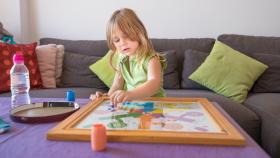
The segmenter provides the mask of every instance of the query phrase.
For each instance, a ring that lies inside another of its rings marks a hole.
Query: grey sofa
[[[280,90],[276,90],[272,92],[264,90],[257,93],[254,91],[255,87],[250,92],[246,101],[242,104],[236,103],[225,97],[214,92],[189,80],[186,75],[191,73],[202,61],[204,55],[186,59],[185,57],[189,57],[187,53],[191,52],[195,54],[195,52],[202,52],[208,54],[211,50],[216,39],[206,38],[189,39],[152,39],[155,49],[160,52],[165,51],[174,50],[168,58],[168,67],[165,73],[164,80],[164,87],[168,97],[205,97],[212,101],[217,102],[240,126],[274,158],[280,158]],[[88,98],[90,94],[97,90],[102,91],[106,91],[109,89],[88,69],[88,65],[101,58],[108,50],[105,40],[88,41],[90,40],[81,40],[77,41],[49,38],[43,38],[39,41],[41,45],[52,43],[65,45],[65,53],[62,77],[62,82],[59,88],[51,89],[30,90],[31,97],[65,97],[66,91],[70,89],[74,90],[77,98]],[[280,56],[280,38],[272,37],[262,37],[238,35],[229,35],[225,34],[218,37],[219,40],[235,49],[253,57],[260,52],[268,55],[272,54],[271,60],[277,60]],[[272,85],[276,87],[280,85],[280,80]],[[0,94],[0,95],[1,96],[9,96],[9,93]],[[280,66],[276,73],[274,74],[279,76]]]

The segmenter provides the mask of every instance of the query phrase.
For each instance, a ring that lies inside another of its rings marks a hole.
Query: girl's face
[[[137,41],[133,41],[126,35],[117,27],[114,32],[112,38],[113,36],[113,41],[114,45],[118,51],[122,53],[127,56],[133,56],[135,55],[139,45],[139,42]]]

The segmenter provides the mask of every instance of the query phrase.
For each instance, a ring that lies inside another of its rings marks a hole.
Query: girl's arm
[[[110,96],[116,91],[119,90],[123,90],[124,82],[124,80],[120,72],[118,70],[115,74],[113,82],[111,87],[108,93],[109,97]]]
[[[98,90],[95,94],[91,94],[89,98],[92,100],[94,100],[100,97],[105,96],[109,96],[111,98],[116,98],[114,97],[116,92],[119,91],[123,91],[124,81],[124,80],[120,72],[118,71],[116,71],[113,82],[108,92],[109,93],[103,93],[99,91]],[[113,104],[113,99],[111,99],[112,101]]]
[[[124,80],[119,72],[117,71],[114,77],[114,79],[111,87],[109,91],[107,92],[109,93],[103,93],[99,91],[98,90],[95,94],[91,94],[90,97],[91,100],[94,100],[100,97],[104,96],[108,96],[112,97],[110,96],[115,92],[119,90],[122,90],[123,89],[124,81]]]

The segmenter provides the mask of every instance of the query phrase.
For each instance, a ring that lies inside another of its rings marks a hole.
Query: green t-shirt
[[[125,82],[125,86],[124,89],[130,90],[135,88],[141,85],[147,81],[148,66],[150,59],[151,59],[157,55],[154,53],[149,53],[149,54],[144,60],[143,58],[143,62],[137,62],[135,58],[129,60],[129,57],[124,55],[120,55],[119,68],[121,72],[123,78]],[[165,97],[165,93],[163,88],[163,71],[166,67],[166,61],[161,55],[160,57],[160,61],[162,66],[161,79],[161,86],[157,93],[151,97]]]

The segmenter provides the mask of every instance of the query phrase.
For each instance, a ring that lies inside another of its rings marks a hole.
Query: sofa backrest
[[[254,36],[243,35],[227,34],[223,34],[218,37],[218,40],[241,52],[248,55],[256,53],[280,55],[280,37],[274,37]]]
[[[184,54],[185,50],[190,49],[192,49],[205,52],[210,52],[212,48],[215,41],[215,39],[209,38],[191,38],[187,39],[151,39],[152,42],[156,51],[161,52],[169,50],[174,50],[176,51],[178,70],[178,82],[179,82],[178,86],[180,86],[182,74],[182,70],[184,58]],[[105,40],[68,40],[64,39],[48,38],[43,38],[41,39],[40,40],[40,45],[50,44],[51,43],[64,45],[66,54],[68,52],[72,52],[85,55],[102,57],[103,56],[107,53],[108,49],[107,45]]]
[[[40,39],[40,45],[42,45],[51,44],[51,43],[64,45],[65,51],[68,52],[74,52],[78,54],[81,54],[91,56],[97,56],[101,57],[103,56],[107,53],[108,49],[107,45],[105,41],[106,40],[68,40],[64,39],[48,38],[44,38]]]
[[[257,83],[260,81],[265,81],[263,85],[269,82],[271,86],[269,87],[277,87],[273,91],[280,91],[280,86],[275,86],[274,80],[279,78],[277,78],[278,73],[280,49],[280,37],[272,37],[252,36],[242,35],[226,34],[218,36],[218,40],[241,52],[250,56],[254,58],[257,57],[262,61],[268,61],[269,69]],[[181,84],[183,88],[194,88],[195,86],[191,85],[190,82],[184,82],[189,80],[187,75],[183,75],[184,79],[182,81],[182,74],[187,70],[191,68],[191,66],[187,64],[185,65],[184,72],[182,72],[185,53],[186,49],[187,51],[194,50],[200,52],[209,53],[211,50],[216,40],[212,38],[188,38],[184,39],[151,39],[152,42],[156,51],[161,52],[171,50],[176,50],[176,58],[171,60],[178,68],[178,72],[174,73],[167,78],[168,82],[180,83],[171,85],[171,87],[178,88]],[[50,38],[40,38],[40,44],[43,45],[52,43],[56,44],[60,44],[64,45],[65,49],[65,53],[73,53],[91,56],[100,57],[104,56],[108,49],[107,45],[105,40],[70,40]],[[256,92],[270,92],[271,88],[267,89],[261,88],[258,89],[254,88]],[[177,82],[173,81],[175,77],[175,80],[177,75]],[[101,83],[99,87],[105,86]],[[184,83],[188,83],[188,86],[184,85]],[[88,60],[90,61],[98,60],[94,58],[94,60]],[[88,82],[93,83],[89,79]],[[196,59],[190,59],[191,61]],[[88,85],[83,83],[82,85]],[[172,86],[177,84],[178,86]],[[96,76],[92,78],[97,78]],[[274,72],[277,70],[277,73]]]
[[[173,50],[177,51],[176,52],[178,63],[178,78],[180,82],[181,83],[183,63],[184,59],[185,50],[190,49],[196,50],[204,52],[210,52],[215,42],[215,39],[209,38],[189,38],[187,39],[151,39],[152,42],[156,51]]]

